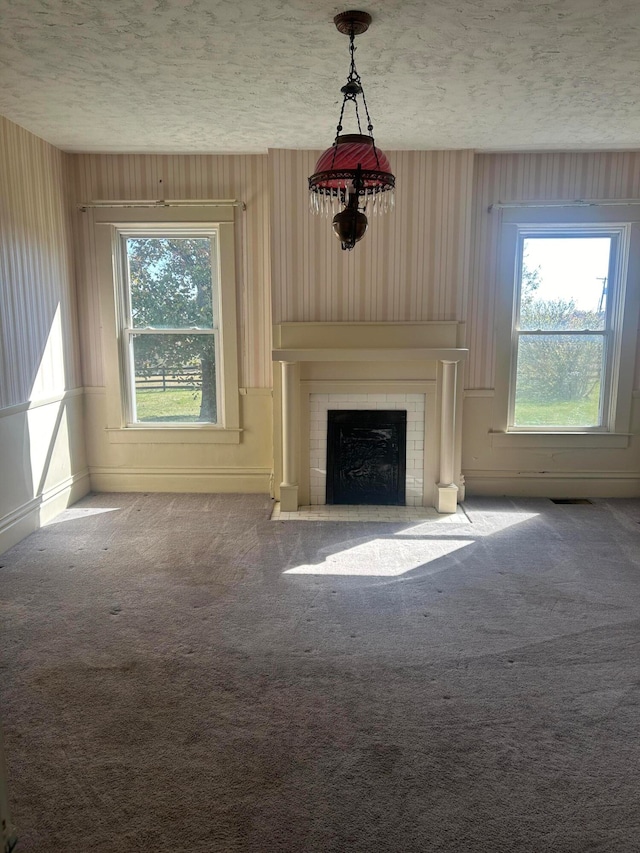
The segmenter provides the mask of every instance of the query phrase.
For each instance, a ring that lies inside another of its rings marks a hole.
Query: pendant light
[[[393,208],[395,180],[387,157],[375,144],[372,125],[360,77],[355,64],[355,36],[367,32],[372,18],[367,12],[348,11],[335,16],[334,23],[339,32],[349,36],[350,66],[346,84],[341,88],[343,100],[334,143],[318,158],[314,173],[309,179],[310,208],[314,214],[334,214],[332,221],[333,229],[344,250],[351,250],[364,235],[368,224],[366,213],[384,213]],[[354,104],[358,133],[343,134],[343,119],[347,102]],[[362,130],[358,97],[361,97],[367,122],[365,135]]]

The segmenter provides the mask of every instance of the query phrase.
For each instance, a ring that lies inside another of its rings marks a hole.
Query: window
[[[209,234],[121,233],[125,285],[123,305],[123,345],[126,379],[128,421],[132,423],[218,423],[219,321],[217,232],[213,230]]]
[[[149,219],[140,223],[137,210],[95,211],[95,222],[109,227],[97,229],[97,253],[102,285],[102,305],[113,305],[114,331],[105,313],[105,370],[109,442],[123,443],[144,441],[237,444],[241,437],[238,374],[234,221],[233,207],[172,209],[173,221],[167,222],[165,211],[145,211]],[[212,222],[205,222],[203,214],[216,217]]]
[[[638,291],[637,287],[640,207],[604,206],[583,209],[505,209],[500,213],[503,217],[499,300],[496,315],[496,417],[494,433],[510,433],[516,439],[543,433],[598,434],[629,433],[638,310]],[[623,212],[630,221],[621,221]]]
[[[561,230],[547,232],[521,231],[519,235],[515,299],[509,427],[514,428],[564,428],[601,429],[609,423],[610,375],[614,354],[618,288],[617,276],[619,233],[594,230]]]

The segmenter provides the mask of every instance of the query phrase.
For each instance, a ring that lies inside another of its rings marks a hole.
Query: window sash
[[[541,329],[533,330],[524,330],[516,329],[515,332],[519,337],[524,336],[594,336],[599,335],[607,338],[611,333],[611,329],[587,330],[545,330]]]
[[[214,336],[215,358],[215,387],[219,406],[217,426],[223,425],[224,418],[222,378],[223,374],[220,322],[221,311],[220,282],[221,268],[219,228],[215,226],[204,228],[170,227],[119,229],[119,244],[121,280],[120,295],[120,327],[121,333],[123,409],[126,425],[139,426],[145,423],[138,420],[137,412],[134,337],[146,335],[203,335]],[[128,263],[127,240],[131,238],[208,238],[211,245],[211,278],[213,313],[213,325],[209,327],[190,327],[184,326],[173,328],[148,326],[140,327],[133,326],[131,288]],[[178,422],[168,424],[156,423],[155,426],[170,427],[189,425],[190,421]]]
[[[580,427],[580,431],[605,432],[610,430],[613,416],[614,401],[612,393],[616,326],[621,323],[620,287],[617,279],[620,267],[621,233],[612,227],[590,227],[580,228],[565,226],[533,228],[523,226],[518,229],[514,275],[509,394],[507,425],[508,431],[545,432],[575,431],[576,427],[571,425],[528,425],[515,423],[515,414],[517,390],[517,373],[520,338],[542,336],[599,336],[603,338],[603,358],[600,381],[599,419],[597,425]],[[526,239],[542,238],[567,239],[585,238],[610,238],[608,278],[608,287],[605,311],[604,328],[592,330],[547,330],[543,329],[523,330],[519,329],[522,291],[522,277],[524,258],[524,244]]]
[[[494,401],[490,418],[490,442],[492,446],[508,448],[597,447],[626,447],[632,424],[633,396],[638,330],[640,323],[640,288],[636,286],[640,279],[640,208],[632,205],[601,205],[595,202],[584,206],[559,205],[553,209],[521,204],[497,211],[498,221],[493,226],[499,234],[496,259],[496,296],[493,346],[494,366],[492,386]],[[601,429],[514,428],[510,423],[510,396],[513,386],[511,374],[515,349],[514,316],[515,288],[518,284],[517,271],[519,259],[518,240],[521,233],[533,235],[584,234],[616,236],[615,265],[615,304],[611,303],[612,313],[607,380],[609,384],[608,399]]]
[[[150,335],[160,335],[164,334],[171,335],[181,334],[188,335],[212,335],[218,333],[218,327],[207,328],[197,327],[179,327],[175,328],[157,327],[147,326],[143,328],[133,327],[124,327],[123,334],[127,336]]]

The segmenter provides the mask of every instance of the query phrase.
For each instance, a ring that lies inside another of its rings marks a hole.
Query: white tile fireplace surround
[[[406,455],[406,506],[423,506],[424,496],[424,456],[425,394],[377,394],[373,393],[347,394],[324,394],[310,393],[309,398],[309,501],[310,505],[324,505],[326,501],[327,420],[329,410],[398,410],[407,412]]]
[[[406,506],[434,506],[440,513],[454,513],[464,488],[460,467],[462,389],[458,369],[469,351],[459,345],[465,328],[451,321],[415,323],[286,323],[274,327],[274,361],[280,362],[280,371],[274,371],[274,444],[276,495],[284,512],[296,512],[299,506],[326,503],[326,448],[327,412],[332,409],[407,410]]]

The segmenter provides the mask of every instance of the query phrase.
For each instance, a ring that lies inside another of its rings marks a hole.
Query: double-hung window
[[[127,421],[134,424],[219,423],[220,312],[217,231],[203,232],[165,229],[161,231],[121,232],[124,286],[122,342],[125,370]]]
[[[566,428],[601,429],[609,424],[611,375],[615,359],[616,318],[619,313],[619,284],[617,272],[619,264],[621,233],[615,230],[601,229],[561,230],[522,230],[519,235],[515,292],[510,410],[509,425],[513,428]]]
[[[497,431],[516,433],[628,433],[638,306],[637,268],[638,226],[636,222],[620,222],[618,211],[613,207],[581,216],[575,212],[527,211],[528,221],[522,222],[523,211],[504,210],[500,300],[498,309],[496,391],[498,417],[502,414]]]
[[[175,220],[167,223],[165,211],[152,211],[147,222],[139,222],[135,209],[118,211],[115,223],[113,211],[95,211],[96,221],[110,227],[98,230],[98,256],[102,275],[104,305],[113,300],[116,335],[106,334],[109,441],[150,441],[152,429],[155,441],[234,443],[240,442],[234,223],[232,209],[218,208],[174,210]],[[195,217],[203,213],[216,213],[217,219],[210,223]]]

